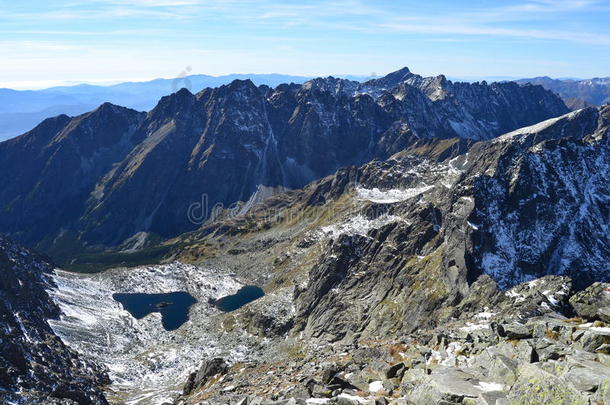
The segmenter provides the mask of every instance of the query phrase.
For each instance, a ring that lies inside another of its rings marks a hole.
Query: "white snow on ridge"
[[[358,188],[357,193],[358,199],[376,203],[387,204],[404,201],[419,195],[435,187],[433,186],[422,186],[422,187],[403,189],[399,189],[381,190],[377,188],[370,189]]]
[[[562,116],[557,117],[546,120],[531,126],[520,128],[511,132],[507,133],[492,140],[492,142],[503,142],[508,141],[517,136],[524,135],[534,134],[542,131],[546,129],[551,127],[560,121],[564,120],[571,121],[573,120],[581,114],[583,110],[577,110]]]

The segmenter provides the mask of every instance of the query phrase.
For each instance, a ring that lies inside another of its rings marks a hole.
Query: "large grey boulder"
[[[590,360],[577,356],[567,356],[567,372],[563,375],[567,381],[579,390],[593,392],[597,391],[601,384],[610,378],[610,368],[596,361]]]
[[[524,363],[519,366],[519,377],[508,394],[506,403],[510,405],[529,405],[552,404],[589,405],[589,400],[587,396],[574,388],[563,379],[545,371],[533,364]]]
[[[575,312],[580,317],[589,320],[602,320],[606,322],[610,322],[610,283],[595,282],[586,289],[573,295],[569,301]]]
[[[204,385],[213,376],[226,373],[228,369],[228,366],[224,359],[220,358],[212,358],[214,359],[205,360],[201,365],[198,371],[190,375],[188,380],[183,389],[183,394],[187,395],[191,393],[196,389]]]
[[[498,332],[500,336],[509,339],[524,339],[532,337],[532,332],[529,328],[524,325],[516,323],[509,324],[504,324],[498,325]]]
[[[425,375],[418,380],[414,381],[407,387],[406,396],[411,401],[416,404],[435,404],[460,403],[466,398],[478,398],[479,395],[487,391],[481,383],[479,379],[473,375],[454,368],[438,368],[430,375]]]

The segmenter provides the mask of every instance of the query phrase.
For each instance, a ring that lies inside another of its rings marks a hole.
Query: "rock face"
[[[189,377],[189,379],[185,385],[184,390],[184,395],[187,395],[200,388],[208,382],[213,377],[219,375],[226,374],[228,366],[222,358],[216,358],[203,362],[199,369],[196,373],[192,373]]]
[[[46,320],[60,316],[60,310],[53,302],[45,290],[52,285],[49,274],[52,270],[51,266],[40,257],[0,236],[0,270],[2,274],[0,281],[0,343],[0,403],[28,404],[49,403],[86,405],[107,403],[100,389],[102,385],[109,383],[104,371],[84,360],[64,345],[60,338],[56,336]]]
[[[475,225],[472,238],[480,247],[475,262],[482,271],[491,275],[503,286],[510,285],[512,280],[504,280],[505,275],[521,280],[545,274],[564,274],[573,276],[578,288],[583,288],[597,280],[604,280],[608,275],[609,239],[603,230],[610,219],[608,209],[608,181],[610,177],[610,161],[608,136],[610,107],[601,110],[587,109],[503,136],[494,141],[478,145],[472,149],[468,158],[477,161],[467,170],[466,175],[478,174],[469,185],[474,189],[475,206],[468,220]]]
[[[184,89],[163,99],[147,114],[107,104],[90,113],[74,118],[62,116],[47,120],[25,135],[0,144],[0,169],[4,175],[0,182],[0,230],[63,260],[82,247],[94,245],[140,247],[154,235],[171,237],[196,228],[207,219],[216,203],[226,206],[239,201],[247,201],[244,209],[281,189],[298,188],[348,165],[359,165],[376,158],[385,158],[422,139],[459,137],[472,140],[489,139],[514,129],[566,113],[568,109],[559,98],[538,86],[520,87],[513,83],[452,83],[443,77],[423,78],[405,68],[384,78],[361,83],[335,78],[315,79],[302,85],[280,85],[274,89],[239,80],[216,89],[206,89],[195,95]]]

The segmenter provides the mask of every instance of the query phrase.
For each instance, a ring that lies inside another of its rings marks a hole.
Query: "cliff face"
[[[50,275],[52,267],[39,256],[15,244],[6,238],[0,237],[0,331],[0,401],[4,403],[31,404],[45,403],[72,404],[77,403],[82,405],[107,403],[100,389],[102,385],[110,383],[104,371],[81,357],[64,345],[61,339],[55,335],[46,320],[59,317],[61,311],[49,296],[46,290],[52,286]]]
[[[216,89],[206,89],[195,95],[183,90],[163,98],[153,110],[146,114],[107,104],[90,113],[74,118],[62,116],[47,120],[28,133],[0,145],[0,169],[5,175],[0,182],[0,230],[61,258],[68,258],[71,252],[65,246],[119,245],[127,241],[131,247],[153,235],[168,237],[195,229],[208,218],[214,205],[228,206],[239,201],[249,201],[245,207],[282,189],[302,187],[345,166],[362,164],[376,158],[386,158],[421,139],[458,137],[474,140],[489,139],[514,129],[565,113],[567,109],[559,98],[538,86],[520,87],[514,84],[452,83],[443,77],[425,78],[412,74],[405,68],[384,78],[362,83],[333,78],[315,79],[302,85],[280,85],[274,89],[239,80]],[[203,195],[207,198],[205,207],[200,207]],[[192,213],[193,203],[200,212]]]

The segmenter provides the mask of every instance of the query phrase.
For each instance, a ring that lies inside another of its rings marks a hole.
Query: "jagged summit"
[[[381,78],[372,79],[363,83],[363,86],[368,87],[372,87],[390,89],[395,87],[401,83],[413,77],[414,75],[409,69],[408,67],[404,67],[396,71],[392,72]]]

